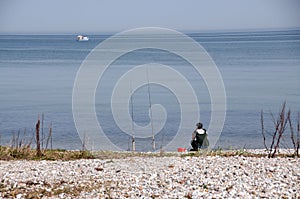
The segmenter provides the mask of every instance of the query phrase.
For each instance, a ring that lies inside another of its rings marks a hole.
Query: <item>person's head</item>
[[[200,129],[203,127],[203,124],[199,122],[199,123],[196,124],[197,128]]]

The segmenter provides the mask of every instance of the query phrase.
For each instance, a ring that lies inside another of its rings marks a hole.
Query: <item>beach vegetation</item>
[[[245,148],[237,149],[230,148],[226,150],[219,147],[215,149],[202,149],[198,151],[190,152],[167,152],[161,149],[157,152],[118,151],[91,151],[86,148],[86,135],[82,145],[82,149],[80,150],[52,149],[52,121],[49,126],[48,135],[44,129],[44,117],[42,114],[42,121],[39,117],[35,127],[35,133],[31,132],[31,136],[25,127],[23,133],[20,129],[17,133],[12,133],[12,138],[10,146],[0,146],[0,160],[62,160],[64,161],[80,159],[106,159],[110,161],[114,159],[133,157],[150,157],[148,158],[174,156],[185,157],[195,157],[216,156],[227,157],[234,156],[257,157],[274,157],[276,153],[280,157],[299,157],[299,144],[300,146],[299,126],[300,114],[298,114],[297,126],[294,128],[292,123],[290,110],[285,114],[285,108],[286,104],[284,103],[282,107],[277,120],[274,119],[274,115],[272,115],[274,126],[275,124],[275,130],[272,136],[272,141],[269,148],[267,147],[265,134],[269,132],[264,127],[264,114],[262,110],[261,115],[262,132],[264,143],[266,150],[262,153],[251,152]],[[291,138],[294,148],[294,152],[292,153],[288,152],[279,154],[279,149],[283,133],[288,129],[288,126],[291,133]]]
[[[291,141],[293,145],[293,153],[289,156],[294,156],[299,157],[300,137],[300,113],[298,113],[297,125],[296,130],[297,128],[297,132],[295,134],[294,130],[291,117],[291,110],[286,111],[286,101],[284,101],[280,110],[276,118],[273,113],[270,113],[272,119],[273,127],[272,131],[270,132],[269,130],[265,129],[264,112],[265,111],[261,110],[261,130],[263,139],[263,143],[265,148],[268,153],[268,157],[270,158],[274,158],[279,152],[279,148],[287,148],[286,145],[282,144],[282,141],[284,133],[289,129],[290,129],[290,133]],[[267,140],[267,135],[271,136],[271,141],[269,146],[268,147]]]

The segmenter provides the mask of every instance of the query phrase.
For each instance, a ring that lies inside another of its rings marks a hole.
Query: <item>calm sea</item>
[[[297,114],[300,110],[300,30],[284,31],[209,33],[193,33],[187,34],[201,44],[213,59],[220,71],[224,82],[227,98],[227,108],[225,124],[219,140],[215,147],[231,148],[263,148],[260,123],[260,113],[262,108],[266,112],[265,121],[269,133],[273,132],[271,113],[277,114],[283,101],[287,101],[287,107],[292,110],[293,121],[296,129]],[[76,35],[0,35],[0,144],[7,145],[11,144],[12,135],[19,132],[21,137],[26,129],[28,138],[32,135],[38,116],[44,113],[44,133],[48,134],[49,124],[53,123],[53,148],[81,149],[81,143],[74,124],[72,112],[72,92],[76,74],[81,64],[91,50],[111,35],[89,35],[90,39],[88,42],[76,42]],[[130,66],[153,62],[161,63],[172,67],[191,79],[198,90],[197,96],[201,99],[199,103],[201,114],[201,120],[206,128],[210,123],[210,96],[201,77],[194,76],[195,71],[187,69],[187,63],[168,52],[148,49],[136,51],[117,60],[109,69],[97,89],[96,100],[96,110],[99,121],[106,135],[111,139],[119,140],[121,147],[126,150],[130,141],[130,137],[123,134],[116,124],[110,110],[109,101],[114,84]],[[180,111],[178,102],[169,90],[155,85],[151,85],[151,104],[163,104],[168,114],[165,126],[156,137],[158,146],[166,144],[171,140],[178,127],[180,119]],[[149,124],[149,105],[148,86],[143,86],[133,94],[134,101],[133,105],[134,121],[141,125]],[[137,149],[143,151],[151,150],[151,134],[147,140],[137,140]],[[283,141],[284,146],[290,145],[289,130]],[[190,137],[187,137],[185,147],[189,146]],[[186,130],[192,131],[195,125]]]

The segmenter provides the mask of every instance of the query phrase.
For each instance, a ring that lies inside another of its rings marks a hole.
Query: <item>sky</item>
[[[141,27],[158,27],[169,28],[181,31],[239,30],[260,29],[275,29],[300,28],[300,0],[189,0],[126,0],[23,0],[0,0],[0,34],[15,34],[40,33],[44,34],[59,33],[67,33],[71,34],[86,33],[116,32]]]

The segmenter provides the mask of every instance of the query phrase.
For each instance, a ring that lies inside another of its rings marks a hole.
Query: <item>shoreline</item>
[[[265,149],[208,149],[202,149],[198,151],[189,151],[183,148],[178,148],[178,151],[163,151],[165,150],[144,152],[136,151],[116,151],[104,150],[100,151],[80,150],[51,149],[42,149],[38,154],[38,150],[29,146],[27,147],[19,147],[13,148],[6,146],[0,146],[0,160],[4,160],[8,161],[13,160],[55,160],[59,160],[66,161],[82,159],[115,159],[131,157],[164,157],[177,156],[181,157],[190,156],[194,156],[198,157],[205,156],[214,156],[229,157],[233,156],[256,157],[267,157],[271,156],[271,158],[278,157],[297,158],[297,154],[295,149],[280,148],[276,150],[275,154],[273,157],[274,148],[272,151]],[[300,157],[298,153],[298,158]]]

